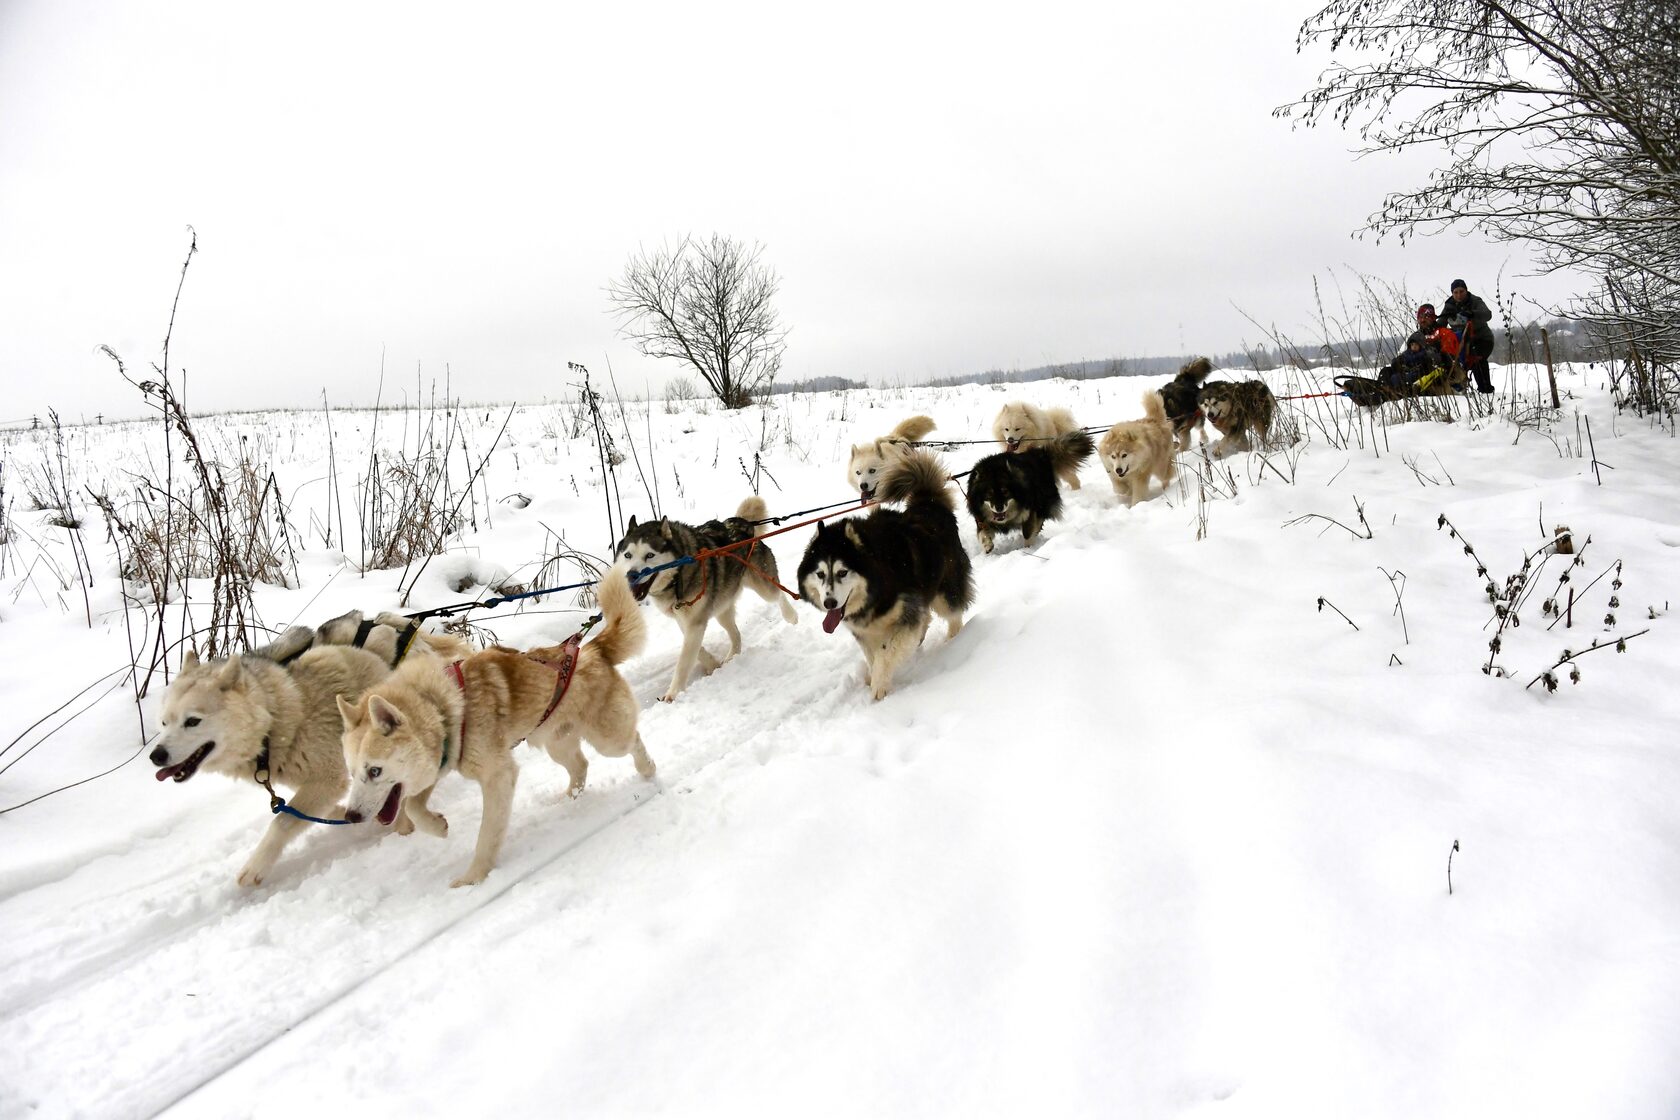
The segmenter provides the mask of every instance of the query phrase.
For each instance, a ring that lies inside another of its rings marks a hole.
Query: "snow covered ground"
[[[1601,369],[1565,372],[1563,417],[1542,432],[1499,415],[1368,428],[1342,448],[1324,418],[1353,412],[1340,397],[1295,402],[1306,441],[1125,510],[1094,464],[1040,544],[977,558],[978,607],[955,642],[938,625],[882,703],[869,701],[852,639],[743,599],[744,652],[670,705],[658,704],[677,650],[676,627],[652,614],[650,650],[628,665],[659,778],[641,782],[627,761],[597,760],[581,798],[564,801],[565,772],[528,748],[501,864],[481,887],[452,890],[479,822],[478,788],[453,775],[434,799],[454,823],[447,839],[315,827],[253,891],[234,878],[269,817],[261,791],[211,775],[160,785],[144,759],[0,817],[0,1116],[294,1116],[330,1105],[374,1115],[1019,1115],[1246,1117],[1668,1117],[1680,1112],[1680,700],[1668,604],[1680,596],[1680,513],[1672,433],[1612,408]],[[669,515],[696,521],[733,512],[759,450],[772,514],[839,500],[846,446],[926,410],[949,439],[982,437],[1003,400],[1070,405],[1083,424],[1134,418],[1149,379],[796,395],[748,411],[632,406],[631,427]],[[84,536],[97,571],[88,629],[63,534],[23,508],[17,480],[51,445],[29,434],[3,445],[16,532],[0,598],[0,747],[0,810],[122,762],[140,742],[134,702],[121,685],[24,755],[78,705],[26,729],[129,656],[113,562],[96,511]],[[422,577],[408,609],[458,600],[454,579],[532,576],[554,529],[596,554],[607,546],[594,444],[566,438],[568,405],[520,407],[485,473],[493,517]],[[297,589],[263,588],[257,600],[270,626],[398,606],[398,573],[358,574],[305,527]],[[272,458],[299,527],[323,516],[327,442],[320,412],[203,419],[220,447],[244,433]],[[1549,556],[1497,659],[1510,677],[1484,676],[1494,608],[1444,513],[1500,581],[1567,523],[1584,563]],[[99,484],[162,452],[157,423],[68,431],[74,484]],[[482,619],[504,643],[558,641],[583,617],[551,602]],[[1648,629],[1642,638],[1580,658],[1581,683],[1523,687],[1566,649]],[[367,446],[369,413],[332,414],[340,470]],[[1539,610],[1566,569],[1579,595],[1568,629]],[[476,456],[491,442],[505,409],[475,408],[467,436]],[[619,477],[629,512],[648,512],[634,461]],[[785,573],[795,568],[808,528],[773,541]],[[960,471],[987,449],[964,446],[945,456]],[[1533,370],[1499,372],[1532,394]]]

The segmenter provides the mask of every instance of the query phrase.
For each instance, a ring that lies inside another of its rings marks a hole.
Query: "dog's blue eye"
[[[377,766],[372,766],[367,769],[367,776],[369,780],[375,780],[379,778],[382,772],[381,768]]]
[[[183,721],[183,726],[187,728],[192,728],[198,726],[201,721],[199,717],[189,717]]]

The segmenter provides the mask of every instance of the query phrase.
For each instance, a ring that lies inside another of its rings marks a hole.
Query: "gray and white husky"
[[[661,571],[637,585],[636,596],[649,598],[681,627],[683,643],[669,688],[660,700],[671,702],[685,689],[697,663],[708,674],[722,663],[702,646],[707,624],[715,618],[729,637],[730,649],[724,661],[741,651],[741,640],[735,617],[736,602],[744,586],[766,600],[778,602],[785,621],[796,624],[798,616],[777,585],[779,578],[776,560],[767,544],[758,542],[735,549],[730,555],[713,555],[697,562]],[[616,545],[614,566],[629,574],[753,537],[757,528],[751,523],[767,518],[767,506],[760,496],[745,498],[734,517],[693,525],[667,518],[640,523],[632,516],[623,539]]]
[[[831,632],[844,621],[865,655],[868,684],[876,701],[887,695],[896,669],[923,640],[934,613],[946,620],[949,638],[958,634],[975,595],[970,562],[961,542],[947,472],[935,455],[915,449],[890,466],[882,477],[878,494],[882,502],[905,502],[903,510],[875,507],[868,515],[820,524],[805,553],[798,574],[801,597],[825,612],[824,631]]]

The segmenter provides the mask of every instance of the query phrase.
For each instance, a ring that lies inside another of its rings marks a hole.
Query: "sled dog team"
[[[603,624],[590,641],[521,651],[497,646],[475,652],[460,638],[424,632],[400,616],[343,616],[313,631],[294,627],[265,649],[207,664],[190,654],[167,692],[151,757],[158,780],[188,781],[201,769],[290,788],[289,807],[305,817],[336,813],[343,798],[343,819],[445,837],[449,822],[427,804],[438,781],[452,769],[480,785],[484,807],[472,861],[453,886],[477,884],[492,870],[507,831],[517,773],[512,749],[527,740],[567,770],[569,797],[583,790],[589,765],[581,741],[608,758],[629,755],[643,779],[656,772],[638,731],[639,705],[618,666],[642,650],[647,635],[638,600],[648,598],[682,630],[682,645],[664,701],[675,701],[697,669],[708,674],[722,663],[701,644],[713,619],[730,639],[726,660],[741,650],[735,605],[743,588],[777,604],[787,623],[798,617],[781,590],[776,557],[762,540],[721,554],[713,550],[752,538],[768,510],[757,496],[746,499],[732,517],[692,526],[669,518],[630,523],[596,592]],[[938,615],[954,638],[974,600],[972,565],[960,538],[949,475],[936,455],[915,445],[936,426],[918,415],[876,440],[852,447],[847,479],[872,506],[865,514],[818,523],[797,571],[798,596],[822,611],[826,633],[844,623],[864,653],[866,685],[879,701]],[[1116,494],[1130,506],[1147,496],[1150,480],[1171,481],[1174,461],[1204,417],[1221,435],[1216,455],[1267,437],[1276,402],[1262,381],[1204,383],[1212,363],[1198,358],[1160,391],[1144,394],[1144,418],[1115,424],[1095,445],[1067,411],[1011,401],[999,413],[992,432],[1003,450],[980,459],[971,472],[966,501],[983,551],[991,552],[997,535],[1018,531],[1028,543],[1062,511],[1059,483],[1079,489],[1078,467],[1097,451]],[[260,884],[304,821],[278,811],[237,878],[242,887]],[[659,570],[632,587],[630,575],[704,553],[701,561]]]

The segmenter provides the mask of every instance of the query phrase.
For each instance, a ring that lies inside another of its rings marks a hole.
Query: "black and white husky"
[[[947,621],[949,638],[958,634],[975,595],[970,561],[962,545],[946,471],[935,455],[916,449],[889,466],[877,491],[882,502],[905,502],[903,511],[876,506],[869,514],[820,525],[805,552],[798,574],[801,597],[825,612],[824,629],[830,633],[843,621],[864,652],[872,697],[879,701],[890,689],[894,671],[923,640],[934,613]]]
[[[671,702],[684,690],[697,663],[708,674],[722,663],[704,648],[703,639],[708,623],[715,618],[728,636],[731,648],[724,661],[741,651],[741,639],[735,617],[736,602],[744,586],[768,601],[777,601],[787,623],[798,622],[790,600],[782,597],[776,560],[768,545],[758,541],[725,555],[713,555],[697,562],[660,571],[636,587],[637,598],[649,598],[681,627],[683,642],[670,686],[661,700]],[[757,530],[752,523],[767,518],[767,506],[760,496],[746,498],[732,518],[691,525],[668,518],[638,524],[633,516],[615,551],[615,566],[629,574],[751,538]]]

